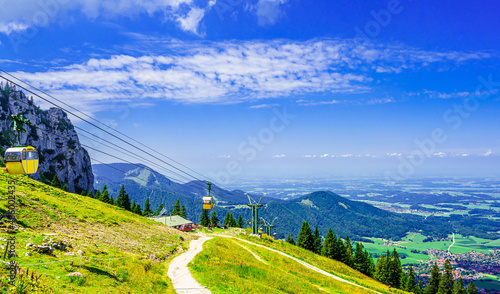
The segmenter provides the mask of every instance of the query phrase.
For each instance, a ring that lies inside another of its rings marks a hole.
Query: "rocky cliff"
[[[93,190],[94,179],[89,155],[85,149],[81,146],[76,132],[66,113],[58,108],[51,108],[45,112],[33,103],[33,98],[29,99],[23,92],[16,90],[15,86],[0,83],[0,150],[2,157],[6,148],[17,144],[15,136],[12,130],[13,120],[9,117],[13,114],[21,114],[32,122],[32,126],[24,126],[27,132],[20,135],[20,145],[33,145],[40,153],[40,162],[38,172],[31,176],[35,179],[44,182],[50,182],[55,174],[62,183],[66,183],[69,191],[79,193],[83,191]]]

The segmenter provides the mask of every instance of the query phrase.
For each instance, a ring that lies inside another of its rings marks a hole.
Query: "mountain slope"
[[[166,277],[165,261],[187,246],[187,242],[195,237],[191,234],[183,233],[124,210],[87,197],[69,193],[43,184],[24,176],[14,176],[0,173],[0,214],[7,210],[7,184],[9,180],[15,180],[18,209],[17,214],[17,226],[19,230],[17,234],[16,250],[19,257],[16,259],[22,270],[28,268],[38,274],[44,274],[40,279],[40,283],[47,292],[62,293],[101,293],[105,288],[107,293],[157,293],[172,290],[170,282]],[[39,246],[50,241],[58,243],[63,242],[68,246],[66,250],[55,250],[50,254],[37,253],[34,247],[27,247],[28,242]],[[66,277],[69,272],[79,272],[83,274],[84,279]],[[1,267],[0,272],[1,276],[7,276],[8,269]],[[7,235],[2,228],[0,237],[7,239]],[[81,258],[77,253],[80,249],[83,253]],[[1,223],[1,227],[6,229],[7,224]],[[24,256],[29,251],[33,256]]]
[[[112,163],[107,165],[101,164],[97,164],[93,165],[93,169],[95,182],[95,188],[100,190],[106,185],[111,194],[115,197],[123,184],[131,198],[142,206],[148,196],[154,212],[160,203],[164,204],[170,212],[177,199],[187,207],[188,218],[196,222],[198,221],[201,211],[201,198],[207,194],[206,186],[206,182],[198,181],[193,181],[183,184],[172,181],[165,176],[142,164]],[[217,210],[221,215],[236,205],[247,204],[248,199],[244,192],[239,190],[229,191],[221,188],[216,185],[212,185],[212,194],[216,202]],[[272,198],[263,197],[262,203],[267,203],[273,200]],[[256,198],[255,194],[250,196]]]
[[[12,128],[13,122],[10,116],[14,114],[21,114],[32,122],[32,126],[25,126],[26,133],[21,134],[20,139],[21,145],[28,144],[35,147],[39,152],[40,157],[39,170],[32,177],[49,183],[55,174],[60,181],[67,184],[69,191],[80,193],[82,191],[93,190],[93,176],[90,158],[88,153],[80,144],[79,139],[74,127],[64,111],[58,108],[51,108],[45,111],[34,105],[33,100],[28,98],[22,91],[17,91],[14,86],[5,86],[0,83],[0,154],[4,157],[4,150],[17,144]]]
[[[214,293],[315,293],[319,292],[332,293],[405,293],[382,284],[358,272],[339,262],[324,257],[282,241],[275,241],[271,239],[260,239],[248,237],[240,233],[236,238],[214,237],[214,239],[207,241],[202,252],[198,254],[190,264],[190,269],[198,282],[209,289]]]
[[[297,236],[304,218],[313,226],[317,225],[324,236],[329,228],[343,237],[348,236],[359,240],[363,237],[378,237],[390,239],[398,239],[405,236],[407,232],[413,232],[422,231],[428,233],[435,233],[437,229],[444,232],[451,232],[452,228],[449,223],[433,217],[426,218],[419,216],[399,214],[379,209],[366,203],[350,200],[332,192],[320,191],[280,204],[276,203],[269,203],[266,208],[262,211],[262,215],[269,219],[278,218],[275,223],[277,231],[290,232],[293,236]],[[436,228],[436,221],[443,227]],[[277,221],[283,219],[287,221]]]

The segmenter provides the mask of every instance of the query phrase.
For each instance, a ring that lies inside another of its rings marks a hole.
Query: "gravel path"
[[[187,266],[190,261],[200,252],[202,251],[202,246],[204,242],[213,238],[211,237],[202,237],[197,240],[190,241],[190,247],[188,251],[175,258],[174,259],[169,266],[167,275],[170,278],[177,293],[182,294],[207,294],[211,293],[210,291],[199,284],[192,276]]]

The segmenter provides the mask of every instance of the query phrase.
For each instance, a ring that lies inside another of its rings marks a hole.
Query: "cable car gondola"
[[[208,196],[203,197],[203,209],[209,210],[214,208],[214,203],[213,196],[210,195],[211,189],[211,185],[213,184],[209,182],[207,183],[208,187]]]
[[[31,146],[14,146],[5,150],[4,162],[5,160],[6,168],[1,169],[4,173],[15,174],[33,174],[37,172],[39,163],[39,158],[37,150]],[[25,118],[21,115],[12,115],[11,117],[14,121],[13,130],[18,133],[16,134],[18,145],[20,141],[20,133],[24,133],[27,131],[23,128],[24,124],[31,125],[31,122]]]
[[[6,168],[2,171],[5,173],[14,174],[33,174],[37,172],[39,163],[39,159],[37,150],[31,146],[13,146],[15,147],[8,148],[5,152],[4,160],[6,164]]]

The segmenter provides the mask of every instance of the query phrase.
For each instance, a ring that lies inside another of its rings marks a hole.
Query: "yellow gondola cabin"
[[[38,169],[39,159],[37,150],[31,146],[15,146],[11,148],[8,148],[5,152],[4,160],[6,164],[6,168],[2,171],[5,173],[14,174],[32,174],[36,173]]]

